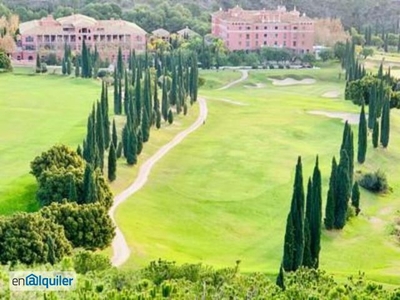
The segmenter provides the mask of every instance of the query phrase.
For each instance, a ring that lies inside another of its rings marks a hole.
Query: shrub
[[[89,251],[83,250],[74,255],[73,260],[74,267],[75,271],[79,274],[85,274],[90,271],[102,271],[111,268],[111,264],[109,260],[105,255],[94,253]]]
[[[358,182],[359,182],[360,186],[372,192],[379,193],[386,192],[389,188],[387,181],[386,175],[383,171],[379,170],[375,171],[377,172],[372,173],[368,173],[364,174]]]
[[[12,71],[11,61],[10,60],[6,53],[2,50],[0,50],[0,69],[7,71]]]
[[[280,69],[284,69],[284,66],[281,64],[279,64],[278,67]]]
[[[274,69],[275,68],[273,64],[270,64],[269,67],[269,69]]]
[[[99,72],[98,70],[97,76],[98,78],[102,78],[107,76],[108,74],[109,76],[109,72],[106,71],[108,70],[100,70]]]

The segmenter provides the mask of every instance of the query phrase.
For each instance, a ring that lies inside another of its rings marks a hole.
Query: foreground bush
[[[69,240],[74,248],[79,248],[79,247],[90,250],[103,249],[111,244],[111,242],[114,236],[114,226],[111,219],[108,214],[107,210],[102,204],[91,204],[79,205],[75,203],[58,204],[54,203],[53,204],[42,209],[41,213],[44,218],[48,219],[57,224],[61,225],[64,229],[66,238]]]
[[[377,172],[371,173],[367,173],[362,175],[361,179],[359,179],[359,185],[368,190],[372,192],[378,193],[382,193],[388,191],[389,187],[387,181],[386,175],[383,171],[379,170],[375,171]]]
[[[54,223],[50,220],[42,217],[39,213],[19,213],[9,217],[2,217],[0,220],[0,261],[2,264],[19,262],[30,265],[35,264],[54,263],[60,261],[65,255],[69,255],[72,249],[70,244],[65,235],[62,227]]]

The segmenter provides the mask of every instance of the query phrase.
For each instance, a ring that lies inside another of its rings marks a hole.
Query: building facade
[[[238,50],[256,50],[265,47],[281,47],[290,49],[300,54],[313,52],[314,40],[314,23],[312,19],[294,9],[293,11],[287,11],[284,6],[278,6],[277,10],[261,10],[257,11],[249,10],[244,10],[238,6],[227,11],[220,10],[212,14],[212,34],[220,38],[225,42],[225,46],[231,51]]]
[[[20,34],[17,41],[17,49],[13,54],[13,58],[17,60],[25,60],[32,61],[36,59],[37,52],[42,57],[54,52],[58,58],[62,58],[65,44],[69,45],[72,51],[80,54],[83,40],[85,40],[86,45],[93,50],[96,46],[100,56],[103,60],[107,59],[111,62],[115,61],[118,49],[118,47],[121,47],[124,60],[128,58],[130,50],[133,49],[140,52],[145,50],[146,40],[146,32],[141,28],[133,23],[121,20],[98,20],[79,14],[69,16],[55,19],[50,15],[40,20],[35,20],[19,24]]]

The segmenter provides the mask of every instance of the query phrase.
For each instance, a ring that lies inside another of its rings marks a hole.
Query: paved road
[[[240,71],[242,74],[241,78],[232,82],[231,82],[228,84],[218,89],[219,90],[224,90],[229,88],[247,79],[248,77],[248,70],[240,70]]]

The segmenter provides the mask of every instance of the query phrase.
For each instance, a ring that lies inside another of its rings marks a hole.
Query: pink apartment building
[[[296,9],[288,12],[284,6],[278,6],[278,10],[260,10],[256,11],[250,10],[244,10],[237,6],[227,11],[220,10],[212,14],[212,34],[224,40],[226,47],[230,50],[255,50],[264,47],[282,47],[291,49],[298,53],[308,53],[313,51],[314,41],[314,21],[304,14],[302,15]]]
[[[19,60],[28,60],[32,61],[36,59],[36,54],[44,56],[50,53],[54,53],[62,59],[65,43],[71,47],[72,52],[80,53],[82,45],[82,41],[85,40],[86,45],[94,50],[95,44],[102,59],[108,58],[111,62],[115,60],[117,55],[118,47],[122,48],[123,59],[127,59],[131,49],[141,52],[145,50],[146,36],[146,32],[141,28],[133,23],[121,20],[96,20],[90,17],[78,14],[55,19],[50,14],[48,17],[19,24],[20,34],[17,44],[17,49],[13,54],[13,58]]]

